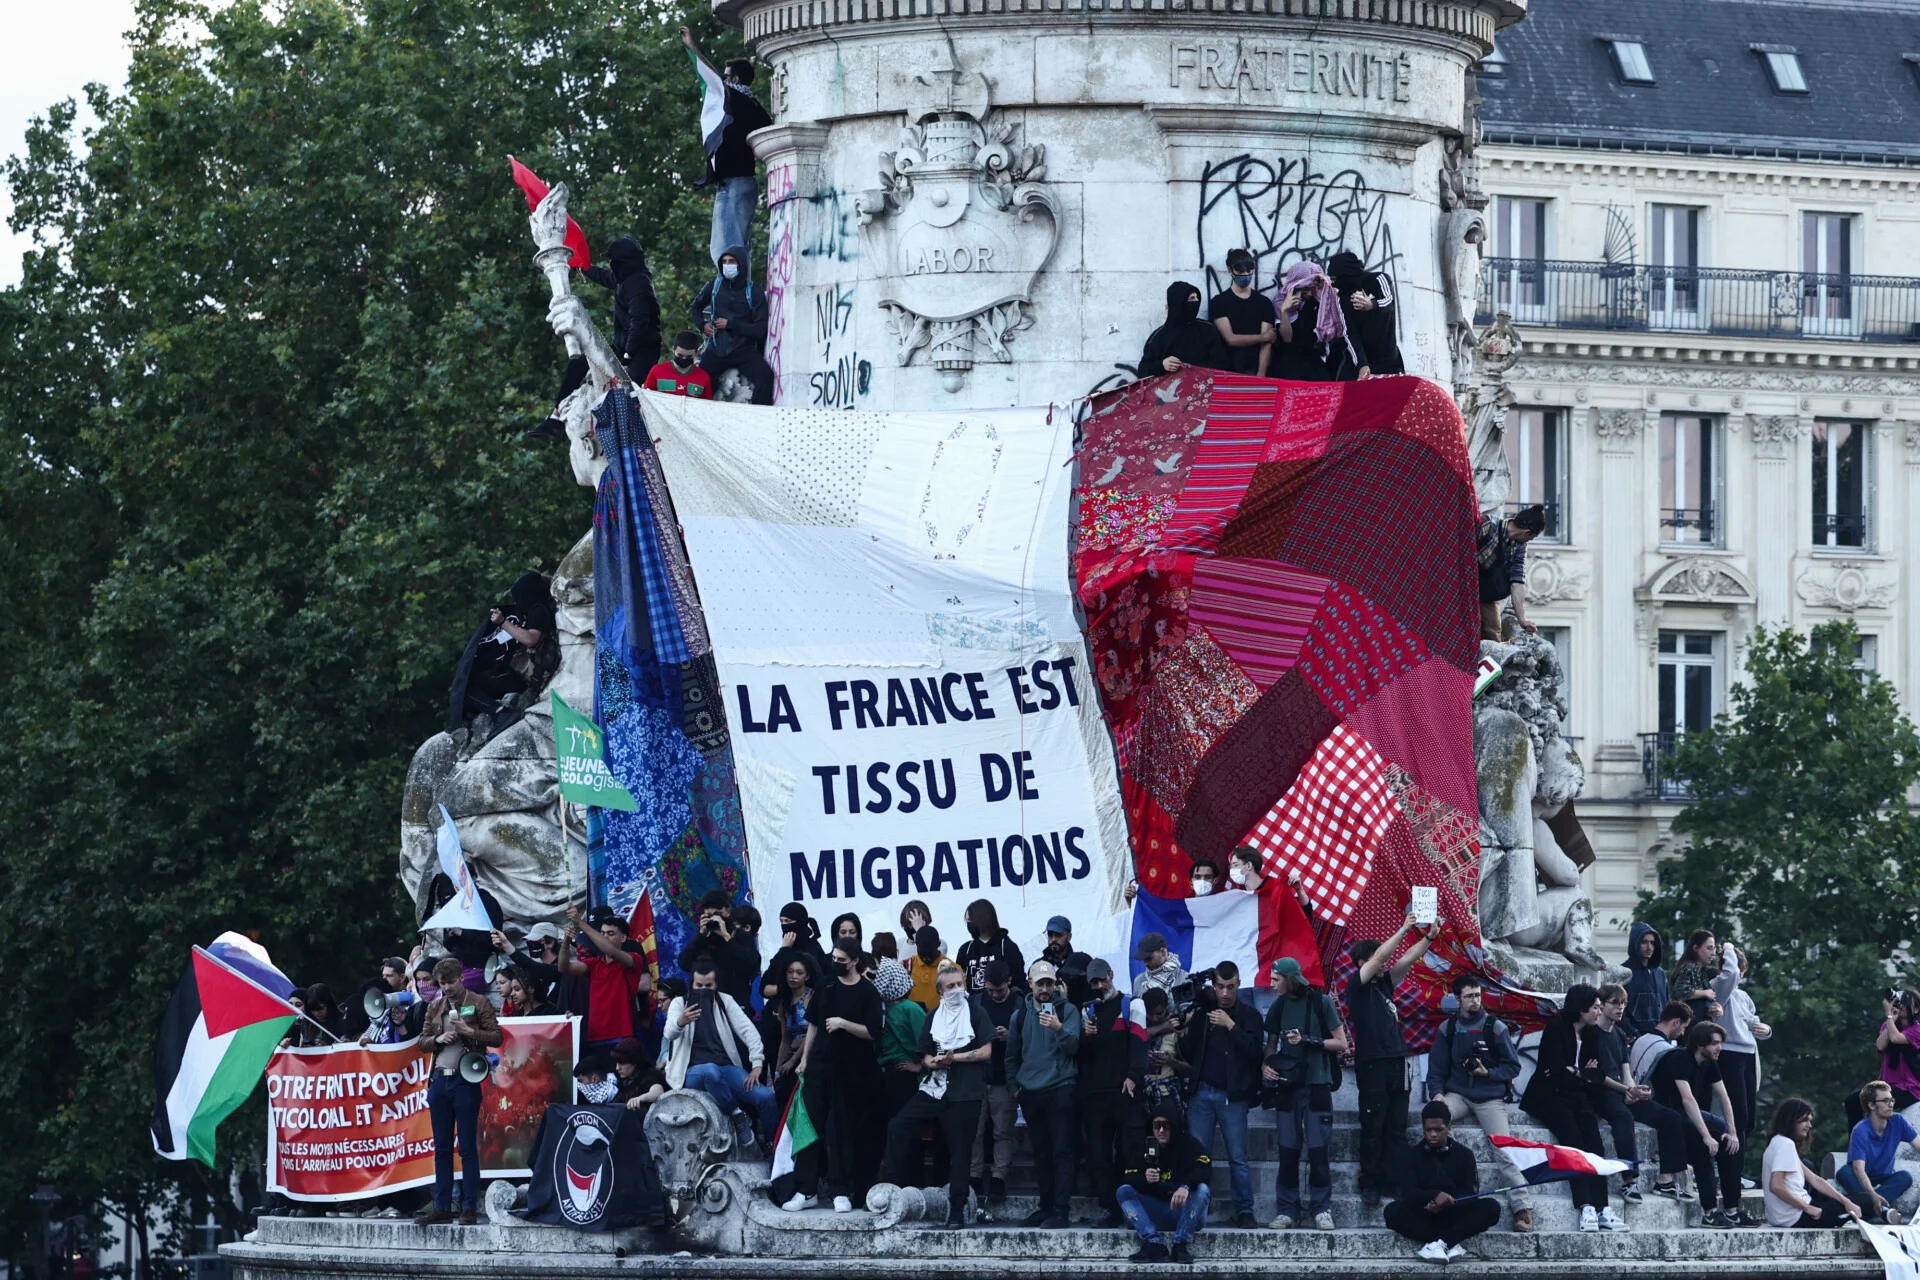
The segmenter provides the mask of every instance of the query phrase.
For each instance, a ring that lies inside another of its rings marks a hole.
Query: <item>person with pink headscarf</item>
[[[1272,375],[1282,379],[1309,381],[1358,380],[1369,376],[1365,351],[1347,325],[1335,284],[1320,264],[1302,260],[1287,268],[1277,287],[1277,330]]]

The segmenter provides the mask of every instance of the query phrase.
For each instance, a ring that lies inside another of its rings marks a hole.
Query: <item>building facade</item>
[[[1580,812],[1599,859],[1588,872],[1604,952],[1624,955],[1625,930],[1684,799],[1661,763],[1675,736],[1706,725],[1726,703],[1755,629],[1853,618],[1864,638],[1858,660],[1894,682],[1911,711],[1920,683],[1920,597],[1910,577],[1920,537],[1920,3],[1909,0],[1536,1],[1478,70],[1489,242],[1479,309],[1483,321],[1504,309],[1525,338],[1505,440],[1518,500],[1546,503],[1550,530],[1529,552],[1530,615],[1563,652],[1571,683],[1568,725],[1590,773]]]

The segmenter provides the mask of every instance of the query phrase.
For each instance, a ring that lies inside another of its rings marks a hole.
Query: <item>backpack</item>
[[[1449,1064],[1452,1060],[1452,1042],[1457,1029],[1457,1015],[1452,1015],[1444,1021],[1436,1037],[1435,1049],[1429,1052],[1440,1052],[1440,1042],[1445,1041],[1444,1056]],[[1489,1013],[1489,1032],[1505,1040],[1511,1049],[1518,1039],[1514,1027]],[[1510,1103],[1515,1101],[1512,1082],[1507,1081],[1504,1086],[1503,1101]],[[1518,1055],[1516,1048],[1515,1055],[1517,1061]]]

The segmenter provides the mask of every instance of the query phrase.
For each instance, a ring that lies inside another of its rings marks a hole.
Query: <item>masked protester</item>
[[[1190,1242],[1205,1228],[1210,1202],[1211,1159],[1203,1145],[1186,1130],[1175,1107],[1164,1105],[1154,1108],[1145,1137],[1130,1155],[1123,1171],[1125,1181],[1114,1192],[1119,1209],[1143,1242],[1129,1260],[1137,1263],[1166,1262],[1191,1263]]]
[[[605,265],[596,264],[580,270],[586,279],[614,291],[612,348],[632,377],[639,374],[660,359],[661,331],[660,308],[642,247],[634,238],[622,237],[607,245]],[[564,400],[584,382],[589,371],[586,356],[574,356],[567,365],[555,403]],[[565,424],[556,416],[551,416],[528,434],[534,438],[565,438]]]
[[[1236,373],[1267,376],[1276,333],[1274,301],[1255,291],[1256,260],[1248,250],[1238,247],[1226,256],[1230,287],[1213,297],[1208,303],[1208,315],[1227,350],[1229,370]]]
[[[1335,283],[1317,263],[1297,262],[1287,269],[1278,287],[1278,338],[1275,346],[1274,377],[1305,381],[1354,380],[1368,375],[1367,354],[1346,323]]]
[[[744,245],[734,245],[719,256],[719,276],[707,283],[691,305],[690,315],[708,339],[701,366],[716,382],[727,369],[736,370],[753,385],[752,404],[772,405],[774,393],[774,376],[762,353],[767,331],[767,301],[764,293],[751,278],[749,253]]]
[[[1328,260],[1327,272],[1338,296],[1348,332],[1354,335],[1356,346],[1366,353],[1366,363],[1372,376],[1404,373],[1404,363],[1397,345],[1397,316],[1392,289],[1386,278],[1366,270],[1359,257],[1352,252],[1342,251]]]
[[[1078,1051],[1075,1106],[1080,1128],[1082,1159],[1105,1214],[1098,1225],[1111,1228],[1126,1225],[1113,1194],[1118,1185],[1116,1152],[1121,1162],[1139,1146],[1142,1087],[1147,1065],[1145,1003],[1115,990],[1113,968],[1106,960],[1094,959],[1087,963],[1084,980],[1087,994],[1081,1004],[1083,1032]]]
[[[643,389],[698,399],[712,399],[712,378],[697,364],[701,337],[693,331],[684,330],[675,335],[669,358],[653,365],[642,383]]]
[[[799,1067],[807,1115],[825,1140],[809,1144],[795,1156],[795,1192],[781,1207],[796,1212],[817,1206],[824,1155],[836,1192],[833,1205],[836,1212],[851,1212],[856,1204],[863,1204],[874,1178],[885,1140],[884,1113],[877,1101],[884,1096],[884,1080],[876,1058],[884,1021],[883,1001],[873,985],[860,976],[859,963],[867,957],[835,948],[831,958],[828,979],[807,1003],[808,1030]]]
[[[948,1155],[948,1228],[960,1228],[967,1196],[971,1149],[987,1084],[987,1072],[993,1050],[996,1029],[988,1015],[968,998],[964,973],[959,966],[947,961],[937,974],[938,999],[933,1013],[921,1025],[917,1044],[918,1088],[893,1117],[889,1132],[888,1163],[895,1181],[904,1181],[918,1165],[909,1156],[921,1128],[929,1121],[937,1122],[945,1136]]]
[[[931,1013],[938,1004],[936,981],[940,967],[951,962],[941,951],[938,933],[930,924],[920,928],[915,938],[915,954],[910,957],[906,966],[910,981],[909,998]]]
[[[1190,366],[1211,369],[1225,369],[1230,358],[1216,327],[1198,317],[1202,298],[1198,288],[1185,281],[1177,281],[1167,287],[1167,320],[1150,334],[1144,346],[1138,367],[1139,377],[1146,378],[1163,373],[1177,373]]]

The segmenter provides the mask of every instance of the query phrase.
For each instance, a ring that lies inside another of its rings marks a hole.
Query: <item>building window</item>
[[[1773,88],[1778,93],[1805,94],[1810,91],[1797,53],[1792,47],[1775,45],[1753,45],[1753,49],[1762,56]]]
[[[1709,729],[1719,708],[1719,636],[1715,633],[1661,631],[1659,635],[1659,731],[1663,738]]]
[[[1803,327],[1810,333],[1849,334],[1853,329],[1851,245],[1855,220],[1851,215],[1807,212],[1803,214]]]
[[[1698,327],[1700,311],[1699,287],[1701,208],[1655,204],[1652,209],[1649,249],[1649,320],[1655,327]]]
[[[1868,432],[1862,424],[1843,422],[1816,422],[1812,434],[1812,472],[1813,545],[1817,547],[1864,549],[1869,545]]]
[[[1506,414],[1503,447],[1513,484],[1507,515],[1537,503],[1545,508],[1547,523],[1541,541],[1566,542],[1566,414],[1558,409],[1509,409]]]
[[[1721,491],[1721,454],[1718,424],[1711,418],[1690,415],[1662,414],[1659,427],[1661,504],[1661,542],[1671,544],[1724,545],[1719,495]]]
[[[1620,81],[1631,84],[1654,84],[1655,80],[1647,55],[1644,43],[1638,40],[1610,37],[1607,41]]]
[[[1548,202],[1543,199],[1497,197],[1494,208],[1494,256],[1502,261],[1494,281],[1496,310],[1508,310],[1518,321],[1543,319],[1545,304]]]
[[[1497,41],[1478,65],[1479,73],[1485,75],[1505,75],[1508,65],[1508,60],[1498,46]]]

